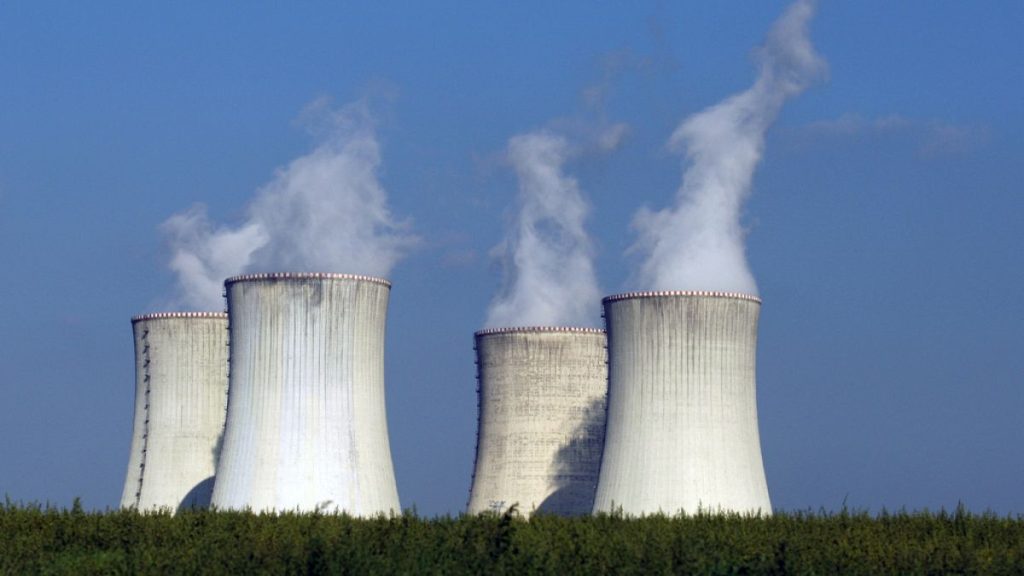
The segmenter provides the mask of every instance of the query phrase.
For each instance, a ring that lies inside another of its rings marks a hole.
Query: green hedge
[[[205,573],[473,574],[665,574],[674,573],[721,574],[1024,574],[1024,519],[971,514],[964,512],[870,514],[845,512],[830,514],[786,513],[764,518],[712,515],[673,518],[661,516],[633,519],[612,515],[569,519],[539,515],[527,522],[511,515],[424,519],[411,514],[388,518],[364,519],[318,514],[259,515],[250,513],[197,511],[177,514],[141,514],[131,511],[85,512],[76,504],[70,511],[37,505],[19,506],[8,503],[0,508],[0,573],[148,574]]]

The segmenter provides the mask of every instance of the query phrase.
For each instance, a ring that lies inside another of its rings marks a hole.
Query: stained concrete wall
[[[603,299],[609,344],[609,387],[607,433],[594,511],[620,509],[630,515],[707,511],[769,514],[771,510],[760,447],[756,402],[755,363],[759,299],[741,294],[701,292],[648,292],[611,296]]]
[[[580,328],[510,328],[476,332],[479,397],[479,425],[476,458],[468,509],[469,513],[488,511],[502,512],[515,503],[526,517],[534,511],[563,515],[590,514],[593,505],[604,433],[605,399],[607,387],[606,343],[604,330]]]
[[[183,313],[162,313],[139,316],[132,319],[135,346],[136,388],[133,436],[126,479],[121,501],[121,507],[136,507],[141,510],[199,508],[209,506],[211,495],[219,440],[224,427],[228,380],[227,314],[221,313],[187,312]]]
[[[309,511],[344,512],[361,517],[400,510],[388,436],[384,391],[384,335],[390,284],[383,279],[339,274],[281,274],[244,275],[226,280],[230,328],[230,388],[226,429],[212,503],[222,509],[250,508],[256,511]]]

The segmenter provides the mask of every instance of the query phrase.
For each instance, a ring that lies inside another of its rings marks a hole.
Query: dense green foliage
[[[728,574],[873,574],[1024,573],[1024,519],[964,513],[896,513],[778,514],[769,518],[705,515],[679,518],[657,517],[630,519],[607,515],[569,519],[540,515],[527,522],[511,515],[424,519],[411,514],[388,518],[364,519],[318,514],[257,515],[249,513],[196,511],[177,514],[141,514],[130,511],[86,513],[77,505],[70,510],[8,504],[0,507],[0,573],[267,573],[446,574],[588,574],[611,573],[636,574],[695,573]]]

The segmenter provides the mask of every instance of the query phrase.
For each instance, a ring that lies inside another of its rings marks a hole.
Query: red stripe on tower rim
[[[569,333],[592,334],[605,334],[606,330],[598,328],[582,327],[546,326],[520,326],[518,327],[508,327],[483,329],[474,333],[475,337],[486,336],[500,334],[531,333]]]
[[[241,275],[230,277],[225,280],[225,286],[233,283],[249,281],[280,280],[349,280],[362,281],[374,283],[390,288],[391,284],[388,280],[378,277],[362,275],[339,273],[293,272],[277,272],[275,273],[258,273]]]
[[[762,301],[758,296],[736,292],[712,291],[638,291],[618,294],[608,296],[602,299],[603,304],[621,300],[647,298],[670,297],[701,297],[727,298],[751,301],[761,305]]]
[[[196,312],[162,312],[143,314],[134,316],[130,319],[133,322],[168,319],[228,319],[227,312],[218,312],[198,311]]]

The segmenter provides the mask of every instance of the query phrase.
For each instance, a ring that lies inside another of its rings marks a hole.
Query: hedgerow
[[[1024,519],[957,511],[870,514],[862,512],[778,513],[769,517],[700,514],[696,516],[627,518],[616,514],[571,518],[535,515],[527,522],[514,514],[423,518],[412,513],[365,519],[318,513],[276,515],[204,510],[142,514],[131,510],[87,512],[77,503],[69,510],[37,505],[15,505],[9,501],[0,508],[0,573],[101,574],[228,574],[251,573],[296,574],[605,574],[1024,574]]]

